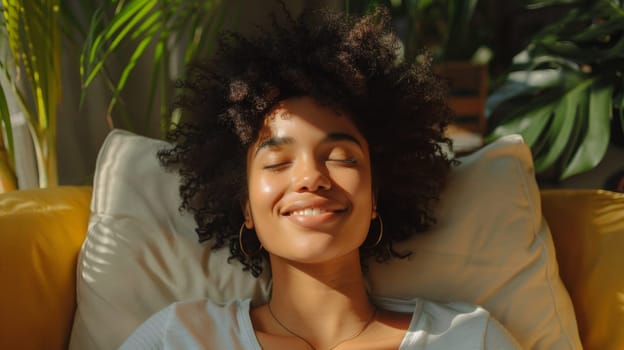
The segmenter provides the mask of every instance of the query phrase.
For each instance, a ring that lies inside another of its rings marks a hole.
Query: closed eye
[[[357,164],[357,160],[354,158],[348,158],[344,159],[340,158],[329,158],[328,161],[333,162],[337,162],[348,165],[353,165]]]
[[[277,170],[281,168],[286,167],[291,162],[281,162],[279,163],[271,164],[263,166],[263,169],[268,170]]]

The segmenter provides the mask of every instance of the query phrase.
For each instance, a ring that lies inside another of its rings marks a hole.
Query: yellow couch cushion
[[[624,194],[595,190],[550,190],[542,192],[542,210],[551,229],[556,248],[561,276],[573,300],[581,338],[585,349],[624,349]]]
[[[75,306],[75,267],[80,247],[86,234],[91,193],[91,187],[59,187],[45,190],[25,190],[0,194],[0,246],[2,250],[0,257],[0,283],[2,290],[0,301],[0,349],[67,349]]]

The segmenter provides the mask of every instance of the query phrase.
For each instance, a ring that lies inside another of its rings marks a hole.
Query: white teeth
[[[320,215],[321,214],[327,212],[326,210],[318,208],[305,208],[307,209],[297,210],[292,212],[291,215],[308,216]]]

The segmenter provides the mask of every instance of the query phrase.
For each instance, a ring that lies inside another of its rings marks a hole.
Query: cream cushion
[[[371,293],[378,296],[409,298],[417,296],[439,301],[467,301],[483,305],[509,330],[526,349],[581,349],[571,300],[560,280],[551,235],[542,217],[538,189],[534,180],[532,159],[528,148],[519,136],[508,136],[463,159],[454,171],[438,205],[438,223],[429,233],[415,236],[396,248],[414,252],[409,260],[395,260],[385,264],[371,263],[369,274]],[[206,297],[219,302],[246,297],[265,299],[271,289],[266,274],[256,280],[237,262],[227,263],[228,249],[212,251],[207,244],[198,244],[194,230],[195,224],[191,215],[179,211],[178,176],[160,168],[155,152],[168,146],[165,142],[131,134],[120,130],[113,130],[104,142],[97,161],[88,233],[79,257],[77,272],[77,308],[69,349],[116,349],[133,330],[152,314],[173,301]]]

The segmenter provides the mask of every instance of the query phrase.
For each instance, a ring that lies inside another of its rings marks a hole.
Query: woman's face
[[[310,96],[286,99],[268,114],[258,140],[250,146],[247,155],[248,201],[245,207],[246,228],[254,228],[262,244],[268,252],[288,260],[304,263],[323,262],[355,252],[365,239],[371,220],[374,215],[369,151],[367,142],[349,118],[328,107],[319,105]]]

